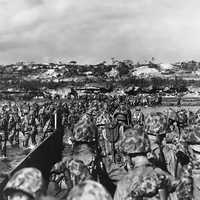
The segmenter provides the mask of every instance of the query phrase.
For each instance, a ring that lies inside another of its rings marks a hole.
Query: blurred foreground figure
[[[34,168],[23,168],[15,173],[8,182],[3,192],[4,198],[6,200],[37,200],[41,197],[44,196],[45,189],[45,186],[41,172],[38,169]]]
[[[110,195],[101,184],[91,180],[88,180],[74,187],[69,194],[67,200],[112,200],[112,199]]]

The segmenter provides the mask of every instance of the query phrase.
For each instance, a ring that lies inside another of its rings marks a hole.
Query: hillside
[[[24,92],[36,90],[41,90],[45,91],[58,89],[63,90],[63,88],[78,87],[82,87],[87,84],[92,83],[96,83],[100,85],[103,83],[112,83],[115,88],[126,87],[134,85],[141,87],[158,86],[162,89],[167,86],[171,87],[175,86],[180,87],[183,85],[189,86],[193,88],[193,86],[198,87],[200,86],[200,63],[194,61],[170,64],[168,63],[155,63],[151,62],[143,64],[135,64],[125,61],[119,61],[112,64],[106,64],[105,62],[95,65],[82,65],[78,64],[74,61],[69,63],[26,63],[22,62],[14,64],[0,66],[0,90],[4,92],[13,91]]]

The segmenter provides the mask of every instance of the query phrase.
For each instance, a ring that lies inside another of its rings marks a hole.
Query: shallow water
[[[30,148],[17,147],[11,147],[9,143],[8,142],[7,151],[7,158],[5,159],[0,158],[0,184],[4,178],[6,174],[10,174],[8,173],[13,169],[29,154],[31,150]],[[68,134],[66,134],[70,131],[66,130],[65,133],[63,140],[64,140],[65,147],[63,151],[63,157],[70,156],[71,148],[71,146],[67,145],[66,142],[68,138]],[[39,136],[35,139],[38,140],[39,140],[40,136]],[[22,144],[22,141],[19,143]],[[1,157],[1,153],[0,151],[0,155]]]
[[[21,148],[8,146],[7,149],[7,158],[5,159],[0,159],[0,183],[3,179],[4,177],[4,174],[7,174],[19,164],[23,159],[30,151],[30,150],[28,151]]]

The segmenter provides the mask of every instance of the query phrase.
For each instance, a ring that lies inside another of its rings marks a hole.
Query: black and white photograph
[[[195,0],[38,0],[0,0],[0,200],[200,200],[200,9],[200,1]]]

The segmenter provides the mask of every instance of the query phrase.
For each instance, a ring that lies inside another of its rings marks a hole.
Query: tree
[[[118,69],[119,73],[120,77],[121,76],[129,74],[129,66],[124,62],[119,62],[117,69]]]
[[[70,61],[69,64],[74,65],[78,64],[77,63],[77,61]]]

